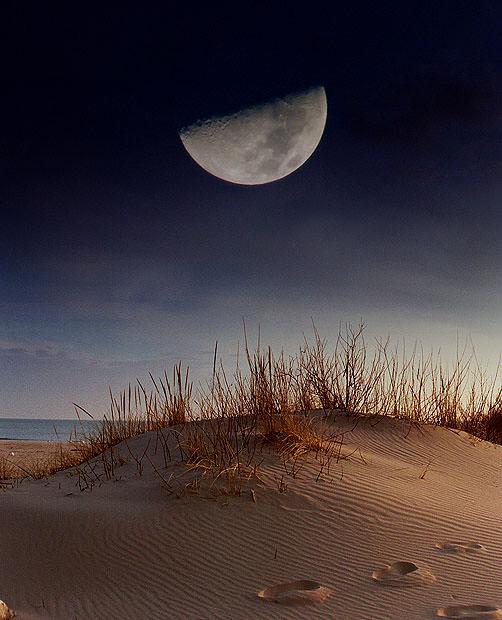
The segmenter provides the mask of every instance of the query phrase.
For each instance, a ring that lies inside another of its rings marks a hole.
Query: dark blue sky
[[[0,416],[69,417],[73,400],[99,411],[110,383],[115,389],[181,359],[202,373],[210,367],[214,340],[223,341],[227,354],[235,350],[243,316],[252,330],[260,324],[265,341],[288,348],[300,343],[312,316],[325,336],[335,333],[340,322],[367,320],[369,335],[404,337],[452,352],[458,338],[472,337],[481,361],[494,362],[502,350],[502,277],[502,9],[499,2],[442,2],[357,3],[307,3],[297,8],[251,3],[205,9],[191,3],[107,3],[103,6],[69,3],[55,9],[40,3],[9,3],[7,63],[3,73],[4,111],[0,158],[2,223],[0,235]],[[329,119],[319,148],[303,167],[287,178],[264,186],[235,186],[208,175],[184,152],[177,129],[202,117],[224,112],[317,84],[326,86]]]

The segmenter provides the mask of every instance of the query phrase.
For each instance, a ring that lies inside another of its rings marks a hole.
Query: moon
[[[323,134],[327,115],[327,102],[325,90],[321,85],[298,93],[294,93],[267,103],[246,108],[232,114],[200,121],[182,129],[179,133],[182,143],[192,158],[205,170],[215,176],[232,183],[247,185],[265,184],[283,178],[302,166],[315,150]]]

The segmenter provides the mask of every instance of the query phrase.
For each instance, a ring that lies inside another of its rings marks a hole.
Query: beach
[[[323,466],[313,456],[288,464],[272,446],[262,446],[260,469],[233,495],[223,483],[205,481],[179,461],[177,438],[191,426],[167,429],[160,442],[158,432],[146,433],[114,448],[113,465],[98,456],[87,470],[60,472],[43,481],[26,480],[2,493],[0,596],[21,620],[53,620],[213,619],[252,619],[335,618],[339,620],[422,620],[436,617],[436,610],[461,605],[483,605],[488,609],[502,607],[502,538],[500,534],[502,448],[460,432],[388,418],[355,420],[343,415],[323,418],[322,424],[343,435],[340,457]],[[290,597],[260,598],[268,587],[302,580],[314,589]],[[23,444],[26,455],[43,453],[45,446]],[[17,448],[12,441],[1,449]]]
[[[31,472],[34,466],[38,463],[45,462],[56,454],[62,449],[67,450],[71,448],[70,444],[65,442],[60,443],[45,441],[7,440],[0,440],[0,462],[4,459],[12,466],[15,477],[23,477],[26,472]]]

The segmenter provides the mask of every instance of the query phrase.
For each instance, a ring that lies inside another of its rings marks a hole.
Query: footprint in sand
[[[3,601],[0,600],[0,620],[10,620],[14,618],[14,614]]]
[[[449,553],[455,553],[460,554],[480,551],[485,549],[482,545],[478,543],[466,542],[445,542],[437,543],[436,548],[442,551]]]
[[[287,605],[305,605],[323,602],[330,594],[330,590],[316,581],[306,580],[298,580],[275,585],[258,592],[258,597],[270,601]]]
[[[494,606],[486,605],[455,605],[453,606],[443,607],[436,610],[436,617],[451,619],[476,620],[502,620],[502,610]]]
[[[372,574],[372,578],[383,585],[398,586],[413,586],[426,585],[435,582],[436,578],[429,569],[424,566],[420,566],[413,562],[405,561],[398,561],[383,568],[374,570]]]

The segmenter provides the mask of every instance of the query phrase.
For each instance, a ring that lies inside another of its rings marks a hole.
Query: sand
[[[44,441],[4,440],[0,440],[0,460],[5,459],[12,465],[16,474],[22,477],[24,474],[23,470],[30,471],[35,464],[46,460],[55,454],[60,448],[66,449],[70,449],[70,444]]]
[[[102,478],[83,491],[82,480],[63,471],[48,480],[25,481],[1,494],[0,561],[0,598],[23,620],[49,618],[56,620],[211,619],[252,619],[335,618],[339,620],[422,620],[435,617],[436,609],[442,609],[443,617],[500,618],[496,607],[502,607],[502,448],[444,428],[412,427],[399,420],[385,419],[378,423],[363,419],[346,438],[346,450],[360,449],[319,477],[319,466],[311,461],[294,477],[284,475],[284,467],[274,452],[265,452],[259,480],[253,479],[240,497],[220,495],[211,500],[196,494],[169,494],[146,458],[142,472],[130,454],[141,455],[145,449],[166,479],[181,474],[183,467],[173,463],[166,472],[154,432],[137,438],[115,450],[128,462],[116,467],[109,480]],[[348,430],[354,421],[341,416],[325,423]],[[305,589],[287,593],[291,581]],[[466,605],[482,606],[467,616]],[[171,439],[172,454],[176,455],[176,443]]]

